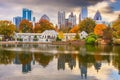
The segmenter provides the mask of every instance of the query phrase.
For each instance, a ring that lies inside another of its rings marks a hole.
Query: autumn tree
[[[5,38],[9,38],[9,37],[13,36],[14,33],[16,29],[15,25],[11,23],[13,22],[5,20],[4,21],[0,21],[0,34],[4,35]]]
[[[25,33],[29,33],[33,32],[33,26],[32,22],[27,21],[29,20],[24,19],[20,22],[19,27],[19,32]]]
[[[70,31],[70,33],[75,33],[79,32],[79,27],[77,25],[73,27]]]
[[[37,23],[35,25],[34,32],[37,33],[41,33],[46,30],[55,30],[54,25],[50,22],[48,20],[42,19]]]
[[[88,33],[94,32],[94,28],[96,25],[95,21],[94,20],[90,18],[88,18],[84,19],[84,20],[80,22],[78,26],[81,32],[84,31],[86,31]]]
[[[120,15],[117,20],[113,22],[112,26],[113,30],[113,36],[116,38],[120,38]]]
[[[108,27],[104,24],[97,24],[94,29],[94,34],[99,36],[103,36],[103,30],[107,28]]]

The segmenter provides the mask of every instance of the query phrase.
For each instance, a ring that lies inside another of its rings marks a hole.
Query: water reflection
[[[4,65],[13,64],[11,63],[18,65],[22,65],[21,68],[21,72],[26,73],[32,71],[32,67],[37,63],[44,68],[47,68],[50,63],[55,61],[56,59],[57,63],[55,68],[59,71],[63,70],[65,71],[68,67],[71,70],[75,70],[75,68],[79,67],[79,69],[81,76],[82,79],[87,79],[89,75],[88,74],[88,69],[92,67],[94,67],[94,68],[96,71],[98,73],[104,65],[105,63],[109,65],[112,61],[112,65],[118,70],[118,74],[120,74],[120,46],[102,46],[104,45],[98,46],[87,45],[85,46],[77,46],[59,45],[36,45],[27,44],[23,45],[2,45],[0,49],[0,64],[6,64]],[[36,52],[24,51],[24,49],[31,49],[31,48],[48,51],[51,50],[57,50],[58,52],[58,53],[54,54],[45,53],[41,52]],[[9,51],[5,49],[7,48],[13,48],[16,47],[23,48],[23,51]],[[67,53],[59,53],[59,52],[60,51],[77,51],[80,53],[71,53],[65,54]],[[94,74],[93,76],[95,76]]]

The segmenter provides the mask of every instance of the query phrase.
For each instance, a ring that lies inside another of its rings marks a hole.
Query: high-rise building
[[[17,16],[13,18],[13,22],[16,26],[18,28],[20,23],[22,19],[22,17],[18,16]]]
[[[45,14],[41,17],[41,21],[42,19],[50,21],[50,18]]]
[[[63,26],[65,26],[65,11],[59,11],[58,14],[58,27],[61,28]]]
[[[68,20],[70,24],[71,22],[71,26],[72,28],[75,24],[76,26],[76,16],[75,14],[74,16],[72,11],[71,14],[70,13]]]
[[[97,9],[97,13],[96,11],[95,15],[93,19],[96,21],[97,24],[105,23],[102,21],[102,17],[101,14]]]
[[[94,17],[94,20],[102,20],[102,18],[101,14],[97,9],[97,11]]]
[[[83,20],[88,17],[88,12],[87,7],[82,7],[81,12],[79,16],[80,20],[79,18],[79,21]]]
[[[32,10],[26,9],[28,8],[23,8],[22,13],[22,18],[25,19],[29,20],[30,22],[32,19]]]

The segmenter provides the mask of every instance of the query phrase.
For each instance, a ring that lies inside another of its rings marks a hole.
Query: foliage
[[[79,33],[76,33],[75,38],[75,40],[79,40],[80,38],[80,37]]]
[[[58,37],[59,39],[63,39],[64,38],[64,34],[61,30],[59,33],[58,31]]]
[[[111,27],[107,27],[107,28],[103,30],[103,39],[113,40],[112,39],[113,37],[112,32],[112,28]]]
[[[67,26],[61,26],[60,31],[65,32],[63,33],[68,33],[71,28]]]
[[[34,41],[38,41],[38,39],[36,35],[34,37]]]
[[[42,19],[37,23],[35,24],[34,31],[36,33],[41,33],[45,31],[46,30],[55,30],[54,25],[50,22],[48,20]]]
[[[20,22],[19,27],[19,32],[25,33],[29,33],[33,32],[33,27],[32,22],[27,21],[29,20],[24,19]]]
[[[90,18],[87,18],[85,19],[79,23],[78,28],[79,26],[80,31],[84,31],[88,33],[88,34],[92,32],[94,32],[94,28],[96,25],[95,21],[94,20]]]
[[[95,34],[91,33],[93,34],[89,34],[89,35],[85,40],[87,45],[88,44],[95,44],[97,38]]]
[[[120,38],[120,17],[115,21],[114,21],[112,25],[113,31],[113,36],[116,38]]]
[[[6,20],[2,21],[1,19],[0,24],[0,34],[4,35],[5,37],[9,37],[13,35],[15,30],[16,30],[16,28],[14,24],[12,24],[12,22]]]
[[[103,36],[103,30],[107,28],[107,26],[103,24],[97,24],[94,29],[94,34],[95,34],[99,36]]]
[[[79,32],[79,27],[78,26],[74,26],[70,31],[70,33],[75,33]]]

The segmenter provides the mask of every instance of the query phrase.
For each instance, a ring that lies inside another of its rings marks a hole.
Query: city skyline
[[[120,4],[120,0],[94,0],[96,1],[90,0],[75,0],[77,1],[72,0],[66,1],[68,0],[50,0],[52,1],[48,0],[33,0],[19,1],[13,0],[9,1],[7,0],[3,0],[5,1],[1,1],[0,6],[1,13],[0,14],[0,20],[11,20],[12,22],[13,17],[16,16],[22,16],[22,10],[23,8],[27,8],[33,11],[33,16],[34,16],[38,19],[35,21],[38,21],[41,17],[44,14],[48,15],[50,18],[51,22],[53,22],[55,24],[59,23],[57,21],[58,16],[57,18],[57,15],[58,11],[65,11],[66,13],[67,18],[72,11],[77,17],[77,20],[81,11],[81,7],[83,6],[87,6],[88,10],[88,17],[89,17],[93,18],[95,13],[98,9],[101,13],[103,18],[103,20],[108,21],[112,21],[116,19],[120,13],[120,9],[119,4]],[[9,16],[8,14],[9,12]]]

